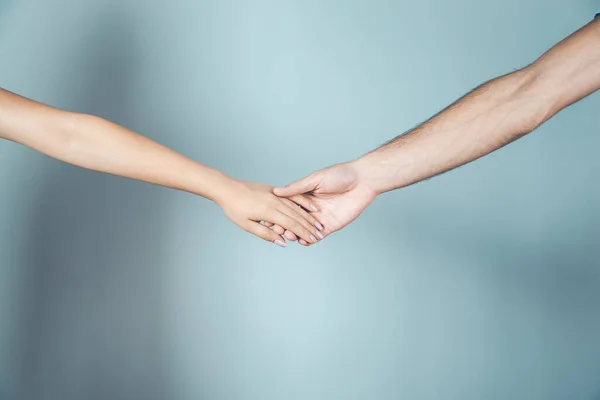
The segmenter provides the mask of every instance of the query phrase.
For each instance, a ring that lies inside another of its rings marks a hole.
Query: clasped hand
[[[360,174],[360,167],[354,161],[336,165],[316,172],[283,188],[275,188],[265,185],[240,181],[235,181],[222,199],[216,200],[228,217],[241,228],[262,238],[283,247],[286,247],[286,239],[292,241],[298,240],[301,245],[309,246],[353,222],[374,199],[377,193]]]

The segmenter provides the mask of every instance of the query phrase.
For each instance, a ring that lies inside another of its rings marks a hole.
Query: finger
[[[316,227],[312,226],[308,218],[309,217],[308,213],[299,207],[295,206],[293,203],[286,199],[281,199],[287,207],[283,209],[280,209],[280,211],[299,222],[301,225],[311,233],[310,238],[315,243],[323,236]],[[289,203],[287,205],[286,201]]]
[[[273,243],[281,247],[286,247],[285,239],[267,227],[260,224],[260,223],[251,221],[246,228],[247,231],[265,240]]]
[[[286,230],[283,235],[285,238],[291,241],[295,241],[299,239],[297,237],[293,232]]]
[[[317,186],[317,180],[314,174],[309,176],[298,181],[292,183],[282,188],[275,188],[273,191],[274,194],[280,197],[288,197],[296,195],[313,191]]]
[[[287,205],[297,213],[303,218],[308,221],[310,225],[311,225],[318,229],[315,232],[320,239],[324,238],[323,234],[319,232],[324,229],[322,225],[314,216],[307,212],[304,208],[300,207],[295,207],[295,203],[289,199],[284,198],[280,200]]]
[[[297,210],[288,207],[278,210],[297,221],[305,229],[311,233],[308,239],[304,238],[310,243],[317,243],[320,239],[324,237],[317,229],[310,224],[302,214],[304,211],[297,207],[296,207]],[[288,238],[292,237],[289,234],[287,235],[284,234],[284,237]],[[293,231],[296,235],[296,236],[300,237],[302,236]],[[286,232],[291,230],[289,228]]]
[[[280,235],[283,235],[285,231],[286,230],[282,227],[278,225],[274,225],[272,228],[274,232],[275,232]]]
[[[306,210],[314,212],[318,211],[318,209],[314,203],[312,203],[308,197],[304,195],[296,195],[294,196],[288,197],[291,201],[302,207]]]
[[[297,239],[296,235],[291,232],[287,231],[282,227],[278,225],[276,225],[270,222],[263,222],[264,225],[271,228],[274,232],[285,237],[286,238],[291,241],[296,241]]]
[[[298,217],[295,218],[289,215],[284,212],[287,207],[282,207],[283,211],[279,210],[278,215],[271,218],[277,224],[283,227],[297,235],[299,237],[310,243],[315,243],[318,241],[311,230],[307,229],[306,225],[310,226],[307,222]]]
[[[309,244],[305,241],[302,239],[301,239],[297,242],[300,244],[304,246],[309,246]]]

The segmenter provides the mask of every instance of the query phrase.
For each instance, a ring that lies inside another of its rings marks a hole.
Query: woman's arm
[[[220,172],[193,161],[170,149],[132,131],[99,117],[60,110],[0,89],[0,137],[19,143],[52,157],[83,168],[116,175],[193,193],[216,202],[231,220],[243,229],[271,242],[285,246],[285,239],[259,222],[264,221],[277,224],[295,233],[310,243],[315,243],[320,235],[318,222],[301,207],[286,199],[280,199],[273,195],[270,187],[236,180]],[[297,197],[291,200],[309,210],[311,206],[304,197]]]

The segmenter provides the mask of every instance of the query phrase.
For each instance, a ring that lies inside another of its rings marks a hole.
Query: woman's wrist
[[[196,180],[193,185],[191,192],[221,205],[223,201],[231,196],[237,181],[233,178],[220,171],[202,166],[205,170],[200,173],[201,178]]]

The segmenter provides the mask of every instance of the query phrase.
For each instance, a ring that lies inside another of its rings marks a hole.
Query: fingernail
[[[316,243],[317,241],[317,239],[312,235],[310,235],[310,239],[314,242],[312,243]]]
[[[275,240],[274,243],[279,246],[285,248],[287,246],[286,243],[280,240]]]
[[[319,232],[316,232],[317,234],[320,238],[321,239],[325,238],[324,237],[324,235]]]
[[[309,204],[311,205],[309,206],[311,210],[316,212],[317,211],[318,211],[317,207],[313,204]]]
[[[320,230],[323,230],[324,229],[322,225],[318,222],[315,222],[315,226]]]

